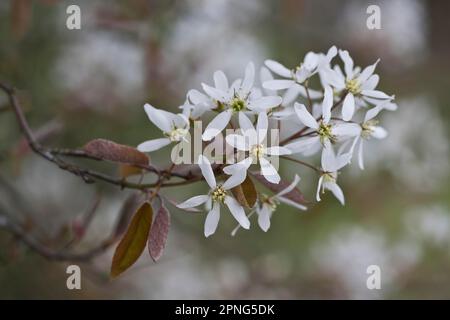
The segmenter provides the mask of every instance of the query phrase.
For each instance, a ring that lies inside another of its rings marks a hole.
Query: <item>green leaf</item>
[[[150,202],[144,202],[137,211],[131,221],[125,234],[116,249],[113,257],[110,275],[112,277],[116,277],[133,265],[139,258],[145,248],[152,222],[153,212]]]

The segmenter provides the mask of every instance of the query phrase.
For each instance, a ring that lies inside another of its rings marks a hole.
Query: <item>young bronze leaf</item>
[[[253,182],[249,176],[248,177],[248,174],[246,178],[242,184],[235,187],[231,190],[234,196],[239,203],[243,206],[248,208],[252,208],[254,205],[257,199],[257,192]]]
[[[262,184],[272,191],[272,192],[277,193],[284,189],[291,184],[290,183],[283,180],[280,181],[279,184],[274,184],[266,180],[265,177],[257,173],[252,173],[252,176],[255,178]],[[300,190],[296,187],[292,191],[282,196],[296,203],[301,204],[305,204],[309,203],[305,199],[303,195]]]
[[[148,248],[150,255],[155,262],[159,260],[163,253],[167,238],[170,226],[170,214],[166,207],[162,204],[161,204],[151,228],[148,241]]]
[[[116,277],[135,263],[142,253],[146,245],[152,221],[153,212],[150,203],[144,202],[135,214],[125,234],[116,249],[113,259],[111,269],[111,277]]]
[[[87,143],[82,149],[90,156],[104,160],[126,164],[133,165],[148,165],[149,159],[146,154],[143,153],[132,147],[115,143],[111,141],[103,139],[96,139]]]

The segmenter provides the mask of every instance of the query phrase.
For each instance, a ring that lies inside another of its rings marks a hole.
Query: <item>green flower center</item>
[[[373,127],[377,125],[378,124],[378,120],[369,120],[361,124],[362,132],[361,131],[361,136],[366,139],[370,138],[374,130]]]
[[[261,197],[261,202],[262,204],[266,204],[270,207],[272,211],[275,211],[277,207],[280,203],[277,199],[273,197],[269,197],[268,195],[264,194],[262,194]]]
[[[256,158],[258,159],[265,154],[266,150],[266,148],[261,144],[257,144],[259,145],[254,145],[251,149],[251,155]]]
[[[224,110],[225,108],[224,104],[222,102],[215,100],[217,106],[215,110],[218,112],[220,112]]]
[[[323,174],[324,180],[322,181],[326,182],[330,182],[335,183],[337,179],[337,174],[334,172],[326,172]]]
[[[172,131],[168,132],[165,133],[165,137],[166,136],[173,142],[178,142],[184,138],[188,133],[188,129],[180,128],[174,128]]]
[[[334,136],[332,133],[332,128],[331,124],[326,124],[321,121],[318,128],[317,132],[320,137],[320,140],[323,145],[326,140],[330,140],[333,144],[336,140],[335,134]]]
[[[352,79],[346,81],[346,87],[347,91],[355,95],[357,95],[361,93],[361,84],[358,79]]]
[[[211,191],[211,196],[213,200],[214,201],[223,203],[227,194],[226,190],[220,185]]]
[[[231,100],[230,105],[231,109],[235,112],[238,112],[243,110],[246,109],[246,101],[238,97],[236,97]]]

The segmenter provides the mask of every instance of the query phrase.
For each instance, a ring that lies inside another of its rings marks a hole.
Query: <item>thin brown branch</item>
[[[45,147],[39,143],[29,125],[24,115],[21,107],[16,95],[13,87],[0,82],[0,87],[8,96],[10,105],[16,116],[19,126],[27,141],[31,149],[37,154],[49,161],[55,164],[60,168],[73,174],[81,177],[87,183],[92,183],[98,180],[118,186],[121,188],[136,189],[144,191],[158,186],[158,189],[164,187],[179,184],[166,184],[161,182],[145,184],[129,182],[123,179],[114,177],[92,170],[82,168],[74,164],[65,161],[57,156],[81,157],[96,160],[101,160],[87,154],[82,150],[77,150],[61,148],[49,148]],[[160,170],[151,165],[146,166],[138,166],[143,169],[157,174],[159,176],[168,174],[167,170]],[[169,173],[169,177],[174,176],[185,179],[195,181],[194,177],[172,172],[173,167]]]
[[[308,163],[301,160],[300,160],[286,156],[280,156],[280,158],[288,160],[296,163],[307,167],[311,169],[312,169],[318,173],[321,173],[322,171],[320,169],[313,165]]]

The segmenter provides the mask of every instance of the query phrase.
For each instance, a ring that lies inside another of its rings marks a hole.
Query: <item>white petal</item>
[[[233,216],[244,229],[249,229],[250,225],[250,222],[246,215],[244,210],[242,206],[233,198],[229,196],[226,196],[225,201],[225,203]]]
[[[322,92],[309,88],[308,90],[309,96],[312,100],[317,99],[324,97],[323,96]],[[303,97],[307,97],[307,95],[305,87],[298,85],[299,92]]]
[[[313,52],[308,52],[305,56],[304,61],[302,66],[303,66],[308,70],[312,71],[317,67],[319,60],[319,55]]]
[[[204,103],[208,103],[211,101],[209,97],[197,90],[193,89],[191,89],[187,94],[188,97],[191,103],[196,104]]]
[[[287,89],[295,85],[295,81],[291,80],[271,80],[263,83],[263,87],[270,90],[280,90]]]
[[[340,123],[332,127],[332,134],[339,136],[358,136],[361,132],[361,127],[359,124],[353,123]]]
[[[242,170],[246,171],[251,165],[253,161],[254,160],[250,157],[249,157],[237,163],[229,165],[223,168],[223,172],[229,175],[236,173],[236,171]]]
[[[137,146],[137,149],[142,152],[150,152],[161,149],[163,147],[171,143],[170,139],[166,138],[161,138],[159,139],[149,140],[142,143]]]
[[[292,86],[286,90],[283,96],[283,100],[282,104],[285,106],[289,105],[295,101],[295,100],[298,96],[300,94],[299,85],[294,85]]]
[[[352,119],[355,109],[355,102],[354,97],[352,93],[347,93],[347,94],[344,100],[343,105],[342,112],[342,116],[344,121],[349,121]]]
[[[393,97],[391,96],[389,96],[385,93],[381,91],[377,90],[362,90],[361,93],[362,95],[378,99],[393,99]]]
[[[301,122],[306,126],[314,129],[318,129],[319,126],[316,120],[307,110],[305,106],[303,104],[295,103],[294,108],[297,115]]]
[[[343,89],[345,86],[345,78],[343,75],[336,71],[330,68],[324,68],[321,73],[322,76],[325,83],[330,85],[339,90]]]
[[[210,86],[206,84],[202,83],[202,87],[205,92],[212,98],[218,101],[222,101],[223,102],[227,100],[227,94],[226,92],[216,88]]]
[[[168,117],[168,113],[170,114],[169,112],[155,108],[149,104],[145,104],[144,109],[150,121],[155,124],[158,128],[164,132],[168,132],[171,131],[172,127],[171,117]]]
[[[339,50],[339,54],[341,58],[344,63],[344,69],[348,80],[349,79],[353,77],[353,70],[354,64],[352,59],[349,54],[347,50]]]
[[[275,197],[279,197],[284,195],[292,191],[296,186],[300,180],[300,177],[296,174],[294,178],[294,179],[291,184],[284,189],[279,192],[275,195]]]
[[[317,138],[317,143],[313,144],[307,149],[301,153],[303,156],[308,157],[312,156],[316,154],[323,149],[323,145],[322,144],[320,141],[320,137],[318,135]]]
[[[272,212],[272,210],[267,205],[263,204],[261,208],[257,208],[258,219],[258,223],[261,229],[265,232],[270,228],[270,220]]]
[[[308,78],[312,75],[312,70],[308,68],[304,65],[302,65],[295,73],[295,79],[297,83],[302,83]]]
[[[269,161],[263,157],[259,157],[261,172],[263,176],[264,176],[266,180],[272,183],[277,184],[279,183],[281,179],[277,171]]]
[[[380,104],[375,107],[368,110],[365,116],[364,121],[365,122],[372,119],[378,115],[381,110],[383,110],[383,108]]]
[[[273,80],[273,78],[272,74],[269,70],[269,69],[263,66],[263,67],[260,68],[260,76],[261,86],[264,82],[268,81]],[[275,95],[277,94],[276,91],[272,90],[265,89],[265,93],[268,95]]]
[[[239,125],[241,130],[244,134],[249,131],[254,131],[254,127],[252,122],[247,116],[244,112],[239,112]]]
[[[358,145],[358,163],[361,170],[364,170],[364,165],[363,148],[363,139],[360,139],[360,141]]]
[[[257,133],[253,125],[252,121],[248,118],[244,112],[239,112],[239,123],[241,131],[245,138],[245,142],[247,147],[253,145],[257,143]],[[247,150],[249,149],[244,149]]]
[[[229,91],[232,93],[236,92],[237,91],[238,91],[241,86],[242,79],[241,81],[241,79],[237,79],[233,81],[230,87]]]
[[[279,201],[288,205],[304,211],[307,210],[307,207],[298,203],[295,202],[287,198],[282,197],[278,197],[278,199]]]
[[[384,139],[388,135],[387,131],[384,128],[377,126],[372,128],[373,129],[372,136],[378,139]]]
[[[260,112],[258,116],[256,128],[257,138],[257,143],[261,144],[264,140],[266,138],[268,127],[268,117],[266,113],[264,112]]]
[[[351,151],[337,156],[335,162],[336,163],[335,166],[334,171],[338,171],[339,170],[350,163],[352,157],[353,147],[352,147]]]
[[[255,68],[253,62],[249,62],[246,67],[244,79],[242,83],[241,89],[243,93],[249,93],[252,87],[253,87],[255,75]]]
[[[231,134],[229,134],[226,138],[226,142],[231,146],[241,151],[248,151],[250,148],[251,144],[247,135]]]
[[[258,111],[262,111],[279,106],[282,102],[283,101],[281,97],[277,96],[265,96],[249,102],[248,108],[251,110],[257,109]]]
[[[201,170],[203,176],[210,187],[211,188],[215,188],[216,186],[216,181],[211,165],[209,161],[205,156],[201,155],[199,155],[198,162],[198,164]]]
[[[266,60],[265,63],[266,66],[273,72],[283,77],[287,78],[291,78],[292,74],[291,71],[280,63],[276,61],[272,60]]]
[[[266,154],[271,155],[277,156],[282,155],[287,155],[292,154],[292,152],[290,148],[279,146],[273,146],[266,149]]]
[[[380,60],[379,58],[375,63],[367,67],[362,71],[358,77],[358,80],[361,82],[359,83],[364,83],[373,73],[377,65]]]
[[[198,195],[200,196],[195,196],[177,205],[177,207],[181,209],[192,208],[200,205],[206,202],[209,198],[209,196],[207,195]]]
[[[220,204],[217,202],[215,202],[212,209],[211,210],[208,214],[205,221],[204,230],[205,237],[207,237],[215,233],[215,232],[217,228],[220,217]]]
[[[331,46],[327,52],[326,57],[326,61],[329,63],[337,54],[337,50],[336,46],[332,46],[332,48]]]
[[[219,70],[215,72],[213,78],[214,76],[214,80],[215,86],[216,88],[225,92],[227,91],[229,87],[228,80],[226,76],[223,71]]]
[[[374,90],[378,84],[379,80],[379,76],[375,74],[374,74],[368,78],[367,81],[366,81],[361,85],[361,89],[366,90]]]
[[[320,195],[322,183],[323,183],[324,176],[322,174],[320,178],[319,177],[318,185],[316,193],[316,201],[321,201]]]
[[[209,123],[202,136],[203,141],[209,141],[222,131],[228,124],[231,118],[232,114],[231,110],[228,109],[220,113]]]
[[[386,101],[381,104],[384,110],[385,109],[390,111],[394,111],[398,109],[398,105],[397,104],[390,101]]]
[[[327,144],[323,149],[321,159],[321,165],[323,170],[327,172],[332,172],[336,171],[336,157],[333,148],[331,144]]]
[[[293,152],[292,153],[292,154],[305,152],[311,148],[315,145],[320,145],[320,138],[319,136],[315,136],[313,137],[302,138],[298,140],[297,140],[286,145],[284,146]]]
[[[344,195],[342,190],[336,183],[330,182],[326,182],[324,185],[324,187],[332,192],[335,197],[339,200],[342,205],[346,204],[345,203]]]
[[[328,123],[331,117],[331,110],[333,103],[333,92],[330,86],[326,85],[325,87],[324,97],[323,101],[322,106],[323,122]]]
[[[232,189],[233,188],[239,185],[246,179],[247,173],[246,169],[243,168],[245,167],[240,165],[239,170],[235,170],[233,174],[223,183],[222,187],[226,190]]]

